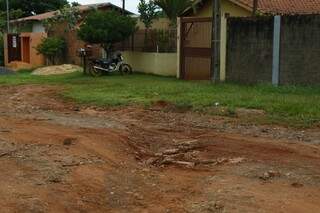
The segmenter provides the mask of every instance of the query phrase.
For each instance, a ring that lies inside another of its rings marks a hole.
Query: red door
[[[30,63],[30,37],[22,37],[22,51],[23,55],[22,56],[23,60],[21,61],[28,63]]]

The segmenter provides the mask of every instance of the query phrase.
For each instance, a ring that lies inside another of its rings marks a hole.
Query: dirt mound
[[[37,69],[32,72],[32,75],[56,75],[70,73],[76,72],[81,70],[82,69],[80,66],[69,64],[62,64],[64,65],[50,66],[39,68]]]

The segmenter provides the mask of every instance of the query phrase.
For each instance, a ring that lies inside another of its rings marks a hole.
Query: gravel
[[[13,71],[9,69],[4,67],[0,67],[0,75],[14,74],[14,71]]]

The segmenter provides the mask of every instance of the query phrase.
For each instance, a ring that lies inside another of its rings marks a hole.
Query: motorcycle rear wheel
[[[103,75],[103,71],[94,67],[96,65],[92,64],[94,65],[91,65],[89,71],[91,76],[95,77],[99,77]]]
[[[128,64],[122,64],[119,69],[119,70],[122,75],[132,74],[132,67]]]

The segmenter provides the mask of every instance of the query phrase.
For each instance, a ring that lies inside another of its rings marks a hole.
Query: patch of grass
[[[227,111],[234,113],[236,108],[259,109],[267,111],[267,118],[269,122],[305,126],[311,125],[320,121],[320,87],[308,87],[288,86],[274,87],[270,85],[263,85],[249,86],[233,84],[213,84],[209,82],[190,82],[179,80],[174,78],[140,74],[135,74],[130,76],[110,75],[99,78],[94,78],[77,73],[53,76],[33,76],[25,72],[14,75],[0,76],[0,84],[37,84],[62,85],[67,88],[62,95],[67,98],[71,98],[79,103],[83,104],[103,106],[113,106],[138,104],[147,106],[154,102],[161,100],[174,104],[179,108],[191,108],[205,113],[210,108],[215,107],[217,102],[221,106],[226,107]]]
[[[32,69],[20,69],[16,71],[21,74],[23,73],[27,73],[27,74],[32,72],[34,70]]]

